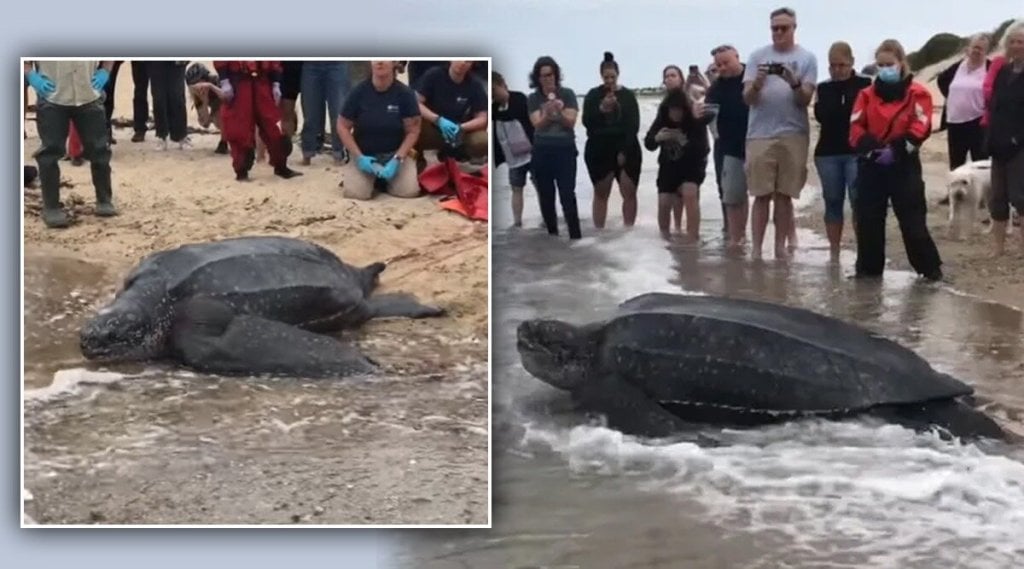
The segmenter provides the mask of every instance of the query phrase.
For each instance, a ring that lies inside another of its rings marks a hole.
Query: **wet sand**
[[[88,163],[78,167],[61,161],[62,178],[73,187],[62,190],[62,201],[74,208],[77,223],[65,230],[46,229],[38,215],[39,189],[25,190],[24,232],[26,276],[26,389],[37,395],[53,384],[55,375],[78,386],[54,397],[38,397],[26,404],[26,484],[33,497],[25,509],[39,523],[221,523],[484,524],[488,522],[487,227],[441,209],[432,197],[405,200],[382,196],[365,203],[342,198],[340,169],[326,153],[315,157],[311,166],[302,166],[297,142],[289,164],[304,175],[287,181],[275,176],[267,163],[256,164],[249,183],[235,182],[229,156],[214,154],[218,134],[191,134],[194,149],[157,151],[152,129],[143,143],[131,143],[132,128],[114,128],[113,165],[114,199],[122,214],[112,219],[95,218]],[[408,291],[449,311],[443,319],[374,321],[352,336],[366,352],[388,365],[388,376],[377,382],[336,385],[198,378],[176,370],[140,370],[138,366],[115,370],[126,378],[105,383],[82,359],[75,345],[79,323],[114,293],[126,271],[147,253],[187,243],[243,235],[283,235],[317,241],[354,265],[386,260],[380,291]],[[133,87],[129,62],[119,69],[114,120],[130,123]],[[28,165],[38,144],[34,120],[28,120],[24,159]],[[189,127],[198,128],[194,109],[189,108]]]
[[[959,240],[951,239],[947,233],[949,225],[949,207],[938,202],[946,196],[946,178],[948,171],[947,132],[936,132],[923,144],[922,155],[928,205],[928,225],[944,264],[943,269],[950,284],[962,293],[1024,311],[1024,253],[1021,249],[1017,227],[1011,227],[1012,233],[1007,236],[1006,254],[997,258],[991,255],[991,237],[988,225],[977,223],[978,230],[972,234],[964,233]],[[817,172],[812,163],[809,168],[808,188],[804,191],[812,195],[802,197],[808,206],[797,211],[797,225],[825,237],[824,208]],[[886,245],[889,268],[911,270],[900,234],[897,220],[890,209],[887,219]],[[848,222],[843,234],[844,258],[855,259],[856,241]],[[1006,370],[1016,381],[1024,382],[1024,360]],[[817,141],[817,125],[812,122],[811,154]],[[847,220],[851,219],[848,200],[846,207]]]

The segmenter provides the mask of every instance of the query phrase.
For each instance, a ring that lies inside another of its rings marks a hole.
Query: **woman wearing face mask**
[[[682,89],[669,91],[658,109],[657,115],[645,137],[645,147],[652,151],[660,147],[657,183],[658,193],[658,221],[660,230],[665,237],[669,236],[671,214],[677,203],[681,201],[687,217],[686,231],[688,239],[693,242],[698,242],[700,217],[699,202],[699,189],[705,178],[707,165],[707,157],[710,151],[708,130],[705,123],[695,116],[690,100]]]
[[[852,111],[849,143],[859,156],[858,173],[854,203],[855,229],[857,236],[856,277],[880,277],[884,271],[886,216],[890,200],[899,224],[909,262],[918,274],[931,281],[942,280],[941,260],[926,223],[927,207],[919,148],[930,135],[933,104],[929,91],[909,74],[904,48],[897,40],[883,41],[875,53],[878,75],[872,86],[859,92]]]
[[[828,53],[830,80],[818,84],[813,108],[815,117],[820,125],[820,135],[814,154],[814,160],[822,188],[825,210],[826,232],[833,260],[838,260],[844,224],[844,211],[846,196],[849,191],[851,205],[854,201],[854,184],[857,173],[857,157],[849,143],[850,118],[854,102],[861,90],[871,85],[871,79],[856,75],[854,71],[854,60],[851,47],[846,42],[835,42]]]
[[[592,211],[594,226],[601,230],[605,224],[610,193],[613,182],[617,181],[623,201],[622,208],[623,222],[626,227],[633,227],[637,214],[637,187],[642,161],[642,155],[638,139],[640,117],[638,104],[634,92],[618,84],[619,66],[610,52],[606,52],[599,68],[602,79],[602,85],[592,88],[584,98],[582,120],[588,134],[583,157],[594,188]]]

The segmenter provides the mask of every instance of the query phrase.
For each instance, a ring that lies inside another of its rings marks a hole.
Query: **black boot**
[[[220,140],[215,150],[215,154],[219,154],[223,155],[229,153],[229,149],[227,144],[224,140]]]
[[[275,167],[274,170],[275,175],[287,179],[303,175],[302,173],[291,169],[286,165],[282,165],[284,166]]]

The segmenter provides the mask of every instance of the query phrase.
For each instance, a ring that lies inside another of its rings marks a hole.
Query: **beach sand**
[[[317,155],[310,166],[302,166],[298,141],[288,164],[305,175],[287,181],[275,176],[266,162],[256,164],[249,183],[235,182],[229,156],[214,154],[219,134],[191,134],[194,149],[157,151],[152,129],[143,143],[131,143],[132,128],[115,128],[112,164],[115,202],[122,214],[105,220],[92,215],[94,199],[88,163],[75,167],[68,161],[61,161],[61,177],[74,187],[62,190],[62,201],[75,207],[76,224],[64,230],[47,229],[39,217],[39,187],[25,190],[24,237],[26,264],[36,255],[75,257],[106,266],[111,276],[106,294],[113,294],[121,276],[145,254],[186,243],[246,235],[282,235],[312,240],[331,249],[348,263],[361,264],[387,260],[389,268],[382,274],[380,292],[399,290],[415,293],[422,301],[446,307],[450,315],[442,319],[373,321],[364,328],[371,337],[375,331],[402,332],[436,330],[441,336],[476,339],[479,348],[473,355],[486,365],[488,324],[488,227],[440,208],[436,198],[401,199],[383,195],[366,203],[342,198],[340,169],[327,154]],[[375,444],[394,456],[404,450],[432,453],[431,462],[440,469],[417,481],[415,475],[388,471],[383,458],[379,460],[381,484],[390,494],[360,497],[367,522],[487,523],[488,493],[487,380],[473,386],[473,398],[452,398],[450,388],[436,378],[407,386],[416,392],[416,409],[410,409],[406,424],[415,424],[418,414],[448,416],[456,424],[479,426],[470,437],[436,431],[431,436],[410,436],[397,429]],[[133,87],[130,62],[123,63],[117,78],[114,120],[131,124]],[[26,122],[25,164],[36,165],[32,155],[39,145],[33,113]],[[418,504],[415,521],[394,508],[425,492],[434,498],[428,505]],[[187,98],[189,127],[199,128],[195,112]],[[34,104],[34,94],[30,89],[28,104]],[[359,467],[372,472],[372,463]]]

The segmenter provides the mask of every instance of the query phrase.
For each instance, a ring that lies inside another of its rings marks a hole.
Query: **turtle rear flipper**
[[[444,308],[421,304],[413,295],[405,293],[392,293],[373,296],[366,300],[373,318],[401,317],[414,319],[443,316],[447,313]]]
[[[327,336],[320,335],[282,322],[246,314],[236,314],[227,304],[208,297],[196,297],[177,307],[172,342],[174,352],[183,363],[201,372],[229,375],[248,375],[269,374],[296,377],[316,378],[337,377],[372,373],[379,368],[374,362],[352,347]]]

